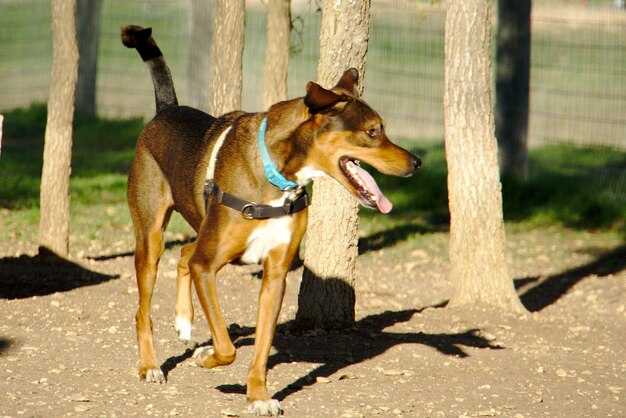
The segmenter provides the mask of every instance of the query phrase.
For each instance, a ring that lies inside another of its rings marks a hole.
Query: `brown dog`
[[[392,205],[382,193],[371,176],[358,165],[361,159],[386,175],[410,176],[422,164],[417,157],[390,142],[384,131],[384,123],[377,113],[357,97],[358,71],[347,70],[334,88],[327,90],[312,82],[307,83],[305,97],[274,104],[267,113],[233,112],[217,118],[192,108],[178,105],[169,70],[148,28],[129,26],[122,29],[122,41],[127,47],[136,48],[150,69],[155,89],[157,113],[140,134],[128,180],[128,201],[136,235],[135,264],[139,294],[136,326],[140,360],[139,377],[146,382],[163,382],[165,378],[157,362],[154,349],[150,305],[159,259],[164,249],[163,233],[173,210],[179,211],[197,233],[196,241],[183,247],[178,267],[175,329],[182,341],[190,340],[194,312],[191,299],[192,281],[211,330],[213,347],[198,349],[195,355],[197,363],[208,368],[231,364],[237,355],[224,323],[216,292],[216,275],[223,266],[232,262],[262,263],[264,271],[258,305],[258,314],[253,359],[247,380],[247,391],[250,412],[259,415],[278,415],[282,410],[277,400],[271,399],[266,388],[266,366],[285,289],[285,278],[306,228],[308,197],[304,186],[315,176],[325,175],[334,178],[365,206],[387,213]]]

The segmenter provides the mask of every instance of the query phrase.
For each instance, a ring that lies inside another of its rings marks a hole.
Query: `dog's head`
[[[361,161],[373,167],[383,174],[397,176],[410,176],[421,166],[421,159],[391,142],[385,133],[385,124],[381,117],[368,105],[358,97],[356,87],[359,75],[356,69],[348,69],[334,88],[328,90],[311,81],[307,84],[304,102],[310,112],[316,133],[308,165],[312,168],[322,171],[336,180],[362,203],[365,207],[377,209],[384,214],[392,210],[392,204],[384,195],[371,175],[360,166]]]

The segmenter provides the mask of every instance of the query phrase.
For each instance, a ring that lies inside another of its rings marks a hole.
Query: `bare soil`
[[[357,323],[353,330],[296,332],[290,326],[295,315],[301,270],[291,271],[279,329],[270,360],[269,387],[290,417],[457,417],[474,416],[533,417],[626,417],[626,250],[619,237],[554,229],[509,232],[510,271],[525,305],[533,312],[527,316],[512,316],[490,308],[445,309],[452,287],[447,275],[447,234],[429,234],[380,249],[370,236],[369,250],[358,258]],[[246,416],[245,379],[252,352],[257,294],[260,284],[258,267],[227,267],[220,275],[220,293],[226,320],[238,350],[238,358],[230,367],[208,370],[194,366],[191,356],[194,346],[208,344],[210,337],[203,314],[197,309],[193,341],[188,346],[178,341],[172,325],[176,263],[180,246],[174,241],[163,257],[153,307],[156,349],[169,382],[149,385],[138,380],[134,317],[137,298],[130,247],[116,253],[85,248],[75,252],[81,256],[69,261],[34,255],[35,249],[24,243],[0,242],[0,416],[83,416],[174,416],[231,417]]]

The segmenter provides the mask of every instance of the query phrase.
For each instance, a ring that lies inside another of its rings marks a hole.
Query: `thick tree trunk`
[[[53,63],[45,138],[44,153],[40,198],[40,225],[39,246],[65,257],[69,250],[69,230],[70,208],[69,181],[71,168],[72,128],[74,108],[74,98],[78,68],[78,53],[75,18],[76,4],[75,0],[52,0]]]
[[[276,102],[286,100],[287,96],[287,80],[290,50],[290,42],[291,20],[290,6],[291,0],[269,0],[267,5],[268,9],[267,18],[267,37],[263,75],[263,108],[267,109]]]
[[[496,137],[498,141],[500,152],[500,170],[503,175],[519,178],[526,178],[528,167],[527,141],[529,106],[530,57],[531,43],[530,21],[531,15],[531,0],[499,0],[498,5],[497,58],[496,87],[496,106],[495,115]]]
[[[76,90],[76,109],[82,113],[92,116],[96,116],[96,93],[97,61],[99,38],[99,28],[101,4],[101,0],[80,0],[77,4],[77,32],[79,53],[80,57],[78,71],[78,78]]]
[[[214,9],[213,32],[212,39],[211,56],[220,58],[211,60],[211,69],[210,80],[211,84],[210,95],[210,110],[211,114],[218,116],[230,111],[241,109],[241,101],[243,77],[242,67],[245,27],[245,0],[216,0]]]
[[[299,328],[315,328],[334,329],[351,327],[355,320],[355,294],[354,290],[358,235],[358,202],[334,180],[326,178],[315,179],[313,190],[313,203],[309,210],[309,220],[306,245],[305,268],[299,296],[296,323]],[[346,70],[351,67],[358,69],[361,77],[359,87],[362,94],[365,60],[368,46],[370,11],[370,1],[326,0],[324,4],[320,38],[320,60],[318,66],[318,78],[321,85],[328,88],[333,87]]]
[[[211,55],[211,48],[212,30],[213,9],[211,0],[192,0],[191,5],[191,16],[190,39],[188,57],[187,75],[188,87],[188,105],[209,113],[210,81]]]
[[[524,311],[508,273],[505,235],[502,210],[502,198],[497,157],[497,145],[494,133],[491,54],[491,0],[468,2],[461,0],[449,0],[445,28],[445,90],[444,94],[446,158],[448,165],[448,179],[449,203],[451,218],[449,251],[450,255],[450,273],[454,286],[454,293],[448,306],[484,303],[519,312]]]

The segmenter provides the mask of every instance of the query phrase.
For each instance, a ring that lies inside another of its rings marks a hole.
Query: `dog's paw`
[[[148,383],[165,383],[166,379],[164,374],[160,368],[151,368],[153,369],[148,369],[141,373],[141,380]]]
[[[203,367],[205,367],[205,361],[215,353],[213,347],[208,346],[206,347],[199,347],[195,349],[192,358],[196,360],[195,361],[196,365]]]
[[[192,330],[192,325],[188,318],[181,317],[177,316],[175,319],[175,329],[178,335],[178,339],[186,344],[191,340]]]
[[[235,361],[236,357],[236,353],[234,352],[230,355],[220,355],[212,348],[214,347],[200,347],[195,350],[192,356],[195,360],[196,365],[209,369],[221,366],[225,366],[229,365]]]
[[[264,401],[258,400],[253,402],[249,405],[248,412],[255,415],[260,416],[278,416],[283,414],[283,410],[279,402],[274,399]]]

